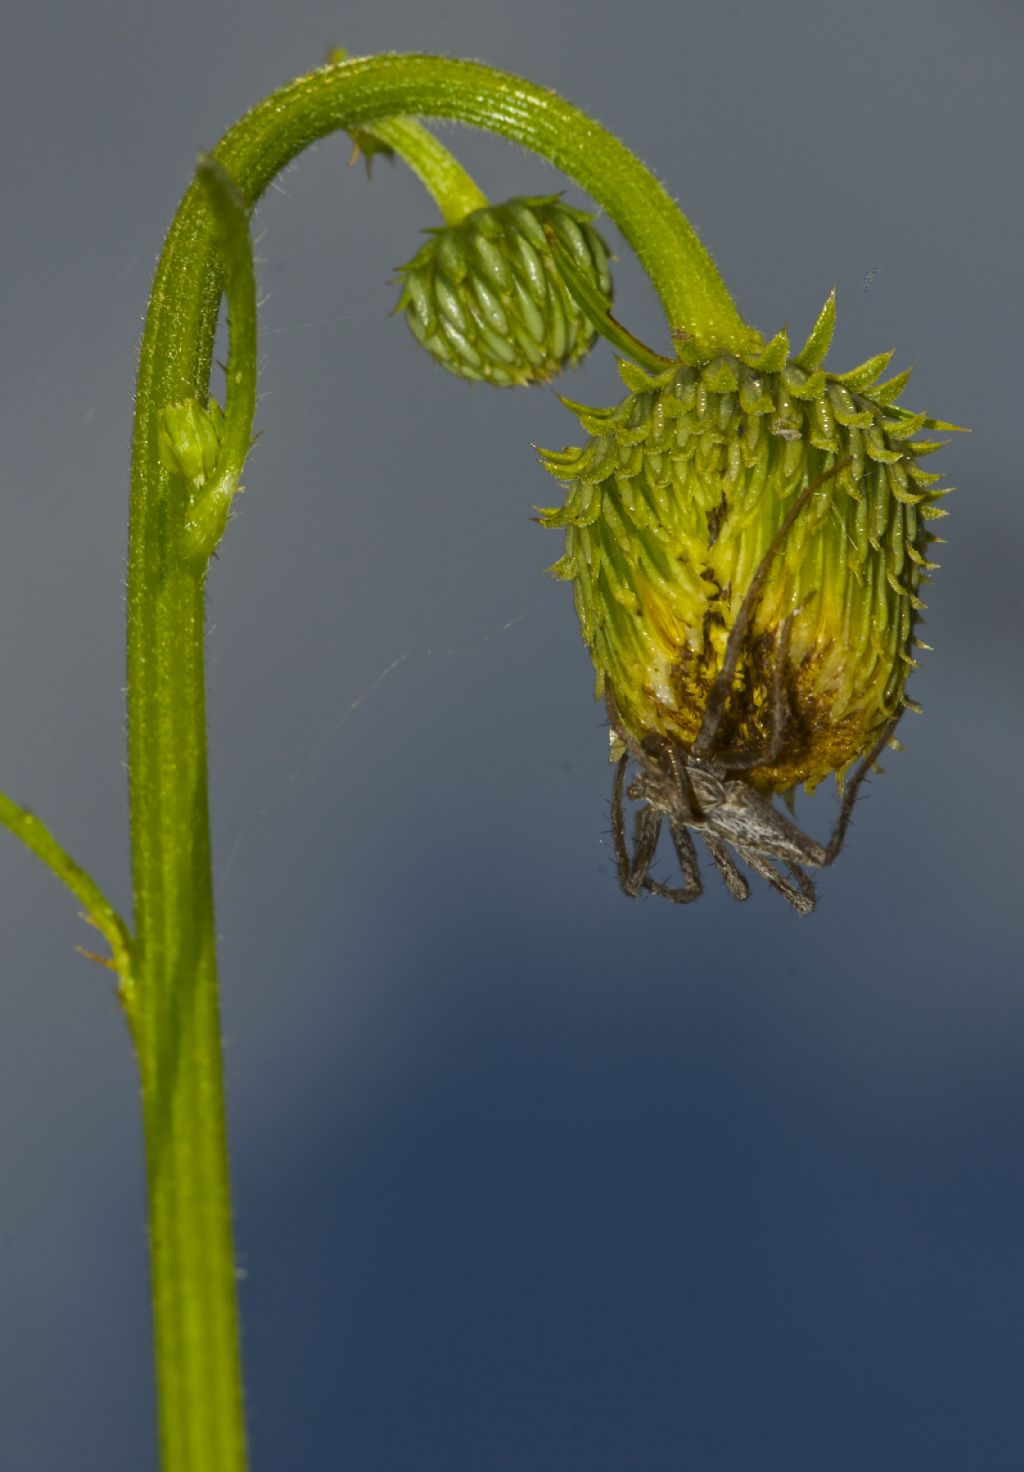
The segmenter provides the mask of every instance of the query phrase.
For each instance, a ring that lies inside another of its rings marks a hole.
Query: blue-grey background
[[[972,427],[942,457],[956,493],[925,635],[936,648],[912,686],[925,709],[860,806],[851,840],[807,922],[761,886],[741,908],[713,880],[697,908],[623,900],[609,855],[606,738],[566,587],[545,577],[560,543],[530,517],[556,494],[530,447],[570,442],[578,431],[550,391],[501,392],[448,379],[391,319],[391,268],[412,254],[434,211],[402,168],[346,169],[346,140],[327,141],[290,170],[258,211],[264,392],[245,494],[210,581],[210,729],[227,1056],[253,1467],[399,1472],[677,1472],[935,1472],[1024,1464],[1024,986],[1020,975],[1021,465],[1022,13],[1018,3],[551,3],[249,3],[5,3],[0,60],[0,496],[0,783],[41,813],[126,910],[129,905],[123,730],[123,575],[132,376],[151,267],[196,155],[251,103],[337,46],[471,54],[558,88],[630,142],[684,203],[750,321],[805,332],[834,281],[840,309],[833,364],[845,368],[888,346],[917,368],[907,402]],[[73,952],[91,938],[49,875],[5,839],[0,846],[4,986],[0,1008],[0,1463],[11,1472],[155,1467],[141,1150],[133,1063],[108,976]],[[546,166],[491,139],[448,134],[493,198],[560,187]],[[633,264],[617,268],[620,316],[660,342],[657,306]],[[597,403],[619,394],[608,349],[565,388]],[[825,790],[800,815],[824,834],[836,807]]]

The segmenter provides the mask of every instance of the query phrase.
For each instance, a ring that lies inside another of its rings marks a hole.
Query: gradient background
[[[529,518],[554,492],[529,446],[566,444],[579,433],[550,391],[503,392],[450,380],[392,320],[391,268],[412,254],[434,211],[402,168],[346,171],[347,141],[327,141],[290,170],[258,211],[264,373],[247,490],[210,580],[210,737],[228,1070],[253,1467],[371,1472],[678,1472],[956,1472],[1024,1466],[1024,987],[1021,980],[1021,473],[1022,8],[1016,3],[506,3],[6,3],[0,64],[2,353],[0,392],[2,786],[38,810],[125,910],[129,904],[123,733],[123,570],[132,374],[151,269],[194,159],[245,108],[336,46],[470,54],[558,88],[627,140],[678,194],[751,322],[802,336],[835,281],[841,307],[832,365],[843,369],[888,346],[918,367],[906,402],[973,427],[942,458],[959,485],[925,636],[936,648],[911,686],[926,708],[870,790],[813,919],[800,921],[762,885],[738,908],[717,882],[691,911],[620,897],[609,850],[606,738],[566,587],[544,576],[561,543]],[[73,953],[91,938],[55,881],[4,837],[0,849],[4,973],[0,1047],[0,1459],[6,1472],[155,1467],[141,1153],[133,1063],[108,976]],[[494,140],[447,134],[492,198],[561,187],[546,166]],[[630,260],[617,268],[619,316],[661,342],[657,304]],[[607,348],[565,390],[596,403],[619,396]],[[824,790],[801,818],[825,834],[836,800]]]

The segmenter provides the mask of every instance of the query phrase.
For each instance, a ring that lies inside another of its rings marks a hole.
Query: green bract
[[[911,704],[905,693],[927,571],[928,523],[939,515],[937,477],[918,463],[942,442],[913,439],[922,427],[952,428],[895,406],[909,373],[878,383],[891,354],[883,354],[845,375],[822,371],[835,313],[831,297],[805,349],[791,360],[785,333],[746,359],[727,354],[649,374],[629,363],[620,365],[630,393],[615,408],[591,409],[569,403],[590,437],[582,448],[542,453],[546,468],[569,486],[564,506],[541,513],[544,525],[566,528],[566,551],[552,571],[572,582],[581,628],[597,672],[597,695],[611,698],[621,725],[639,745],[652,734],[691,746],[743,597],[794,495],[824,472],[840,467],[816,492],[785,540],[766,581],[741,658],[723,736],[725,745],[754,752],[770,745],[772,677],[781,623],[793,614],[786,677],[791,714],[784,754],[772,764],[753,769],[750,781],[775,792],[841,772],[869,748],[900,706]]]
[[[415,337],[446,369],[462,377],[506,387],[545,381],[584,357],[596,334],[563,282],[544,231],[548,228],[571,254],[575,264],[607,300],[611,295],[608,248],[586,214],[563,203],[557,196],[515,198],[504,204],[474,210],[459,223],[435,230],[410,262],[402,268],[402,291],[396,310],[402,311]]]

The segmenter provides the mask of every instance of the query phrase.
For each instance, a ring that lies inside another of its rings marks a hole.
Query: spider
[[[709,693],[697,736],[689,747],[664,737],[648,736],[638,744],[621,725],[613,697],[608,698],[609,721],[627,747],[616,767],[612,803],[612,835],[621,889],[631,898],[645,891],[686,905],[704,892],[691,830],[699,834],[733,898],[743,901],[749,897],[749,885],[733,858],[730,849],[787,900],[800,916],[813,911],[817,897],[814,883],[801,866],[829,867],[841,851],[859,788],[894,732],[900,713],[888,722],[848,783],[829,843],[823,845],[801,831],[744,777],[744,773],[779,760],[786,740],[788,704],[784,678],[794,613],[786,618],[777,637],[771,697],[771,729],[767,746],[757,751],[716,750],[734,682],[741,650],[772,561],[806,503],[824,481],[843,467],[839,464],[815,479],[800,493],[771,542],[750,583],[728,638],[722,664]],[[650,876],[663,821],[668,824],[682,876],[682,886],[671,886]],[[640,804],[634,815],[632,853],[626,837],[623,795]],[[631,759],[640,769],[627,789],[626,772]]]

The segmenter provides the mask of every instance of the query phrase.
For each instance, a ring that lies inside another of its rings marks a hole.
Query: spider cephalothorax
[[[613,785],[612,832],[620,884],[630,898],[645,891],[685,904],[700,897],[703,889],[692,832],[699,833],[734,899],[747,900],[750,889],[730,850],[781,894],[801,916],[812,912],[816,901],[815,885],[801,866],[827,867],[842,849],[858,790],[892,735],[899,714],[888,720],[846,784],[839,814],[827,845],[808,837],[759,790],[753,779],[758,770],[774,768],[784,756],[795,725],[787,684],[790,670],[790,636],[797,609],[783,621],[775,644],[765,742],[755,748],[726,748],[723,743],[740,662],[756,605],[775,556],[799,514],[825,477],[818,477],[799,494],[753,576],[729,634],[722,665],[710,689],[694,741],[689,746],[662,735],[647,735],[638,743],[623,724],[612,694],[607,702],[613,732],[621,749]],[[662,825],[667,820],[682,875],[682,886],[668,885],[650,877]],[[639,805],[634,816],[632,851],[627,840],[623,795]],[[631,761],[639,770],[627,788],[625,775]]]

